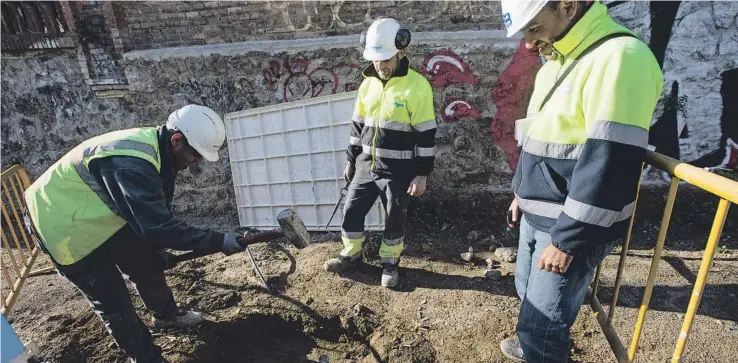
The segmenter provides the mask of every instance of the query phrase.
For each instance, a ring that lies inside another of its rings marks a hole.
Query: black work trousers
[[[71,265],[61,265],[54,263],[59,273],[75,285],[83,294],[101,319],[119,347],[136,363],[162,362],[161,348],[155,345],[150,331],[135,311],[127,286],[121,274],[125,274],[134,285],[146,308],[156,316],[164,318],[176,314],[178,309],[172,293],[165,280],[163,261],[151,246],[134,233],[130,227],[125,226],[103,244],[83,259]],[[30,227],[30,219],[25,222]],[[44,251],[43,243],[38,243]],[[35,237],[34,230],[30,228]]]
[[[358,169],[349,187],[344,208],[344,214],[342,226],[342,239],[344,247],[340,255],[348,257],[357,257],[365,240],[365,218],[379,196],[381,200],[385,211],[385,226],[382,243],[379,250],[380,264],[398,265],[404,247],[405,225],[407,217],[407,207],[410,195],[406,192],[413,178],[405,177],[381,177],[362,169]]]

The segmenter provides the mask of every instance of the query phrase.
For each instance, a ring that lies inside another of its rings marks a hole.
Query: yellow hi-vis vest
[[[161,165],[158,141],[158,131],[156,127],[148,127],[116,131],[94,137],[81,143],[65,155],[41,175],[25,192],[25,199],[30,217],[44,245],[56,262],[62,265],[70,265],[82,259],[101,245],[126,224],[125,220],[115,214],[116,208],[106,190],[99,185],[95,176],[90,172],[89,165],[92,160],[113,156],[127,156],[136,157],[149,161],[159,172]]]

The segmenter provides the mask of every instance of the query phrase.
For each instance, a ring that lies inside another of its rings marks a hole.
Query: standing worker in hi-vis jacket
[[[598,1],[503,0],[501,4],[504,22],[509,36],[521,31],[527,49],[537,49],[548,60],[537,73],[526,117],[516,123],[522,150],[512,184],[515,197],[509,209],[511,227],[520,222],[519,248],[515,274],[516,290],[522,301],[516,329],[517,335],[501,341],[501,350],[506,357],[519,362],[567,362],[570,349],[570,328],[576,319],[597,265],[611,252],[616,241],[624,237],[633,211],[653,113],[663,88],[663,76],[655,57],[646,45],[629,30],[615,22],[608,14],[607,6]]]
[[[343,249],[338,257],[329,260],[323,265],[326,271],[338,273],[359,262],[362,245],[365,239],[364,228],[365,218],[379,196],[382,200],[387,216],[383,239],[379,252],[380,260],[383,269],[381,283],[384,287],[395,287],[399,281],[398,266],[404,246],[405,227],[407,204],[410,196],[423,196],[427,187],[427,178],[433,169],[436,126],[432,88],[424,77],[410,68],[404,52],[410,41],[410,32],[393,19],[381,17],[377,19],[362,36],[363,55],[365,59],[372,62],[363,72],[364,79],[359,89],[353,115],[348,152],[348,162],[344,172],[345,180],[351,181],[344,209],[342,232]]]

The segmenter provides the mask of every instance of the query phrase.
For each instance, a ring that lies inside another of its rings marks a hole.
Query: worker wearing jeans
[[[614,241],[598,244],[572,261],[566,273],[560,274],[547,272],[538,268],[538,261],[545,247],[551,243],[551,236],[532,227],[523,216],[520,223],[520,234],[518,254],[516,263],[515,282],[517,293],[522,302],[519,315],[518,334],[520,344],[530,348],[524,353],[527,362],[546,362],[546,357],[567,357],[569,353],[569,327],[573,324],[582,305],[589,285],[592,280],[596,266],[609,254],[615,243]]]
[[[522,30],[526,48],[538,50],[547,60],[538,72],[525,119],[516,122],[516,134],[522,147],[512,184],[515,197],[509,208],[512,223],[523,215],[515,282],[522,302],[517,327],[517,336],[503,340],[500,345],[502,353],[513,361],[563,363],[568,360],[570,328],[576,318],[596,266],[612,249],[615,242],[625,236],[634,208],[641,170],[648,144],[648,134],[655,107],[663,90],[663,74],[652,52],[633,32],[618,24],[608,14],[606,5],[598,1],[503,0],[501,4],[504,23],[510,36]]]
[[[380,285],[390,288],[396,286],[399,281],[398,267],[404,246],[405,225],[407,205],[410,196],[422,196],[426,189],[427,178],[434,166],[434,148],[436,125],[432,88],[424,77],[409,67],[409,62],[403,51],[410,42],[410,32],[393,19],[379,17],[362,36],[365,59],[372,62],[363,72],[364,80],[359,88],[351,123],[344,179],[351,181],[344,210],[342,237],[344,248],[338,257],[329,260],[323,265],[326,271],[338,273],[358,262],[364,239],[364,220],[378,196],[382,200],[386,213],[386,225],[379,255],[383,270]]]

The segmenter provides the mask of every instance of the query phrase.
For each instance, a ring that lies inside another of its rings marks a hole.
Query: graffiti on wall
[[[327,61],[316,61],[300,55],[286,56],[280,59],[270,59],[265,61],[262,66],[261,77],[261,83],[267,90],[274,91],[282,101],[287,102],[356,90],[360,84],[362,70],[360,65],[349,63],[341,63],[333,64]]]
[[[467,63],[457,54],[450,50],[443,49],[429,54],[424,60],[421,67],[421,73],[426,77],[433,88],[436,94],[443,94],[444,88],[455,85],[461,85],[466,84],[473,88],[477,86],[479,80]],[[470,100],[463,97],[454,96],[443,99],[440,103],[441,105],[437,112],[445,122],[454,122],[462,120],[479,120],[482,116],[478,107]]]
[[[470,68],[459,55],[450,50],[442,50],[430,54],[425,58],[422,68],[422,73],[425,75],[432,87],[438,89],[450,85],[462,83],[468,83],[476,87],[478,80]]]
[[[440,114],[443,120],[447,122],[455,122],[463,119],[478,120],[481,118],[481,112],[476,106],[461,98],[455,97],[451,97],[444,101],[440,109],[437,114]]]
[[[519,150],[515,135],[515,121],[525,117],[529,98],[532,91],[536,73],[542,65],[541,60],[536,50],[527,50],[522,40],[508,66],[502,73],[492,92],[492,98],[497,107],[497,111],[490,125],[490,135],[493,141],[506,152],[508,164],[512,170],[516,168],[519,156]]]

